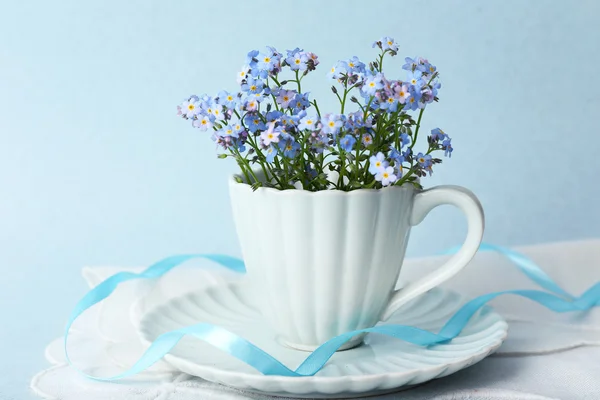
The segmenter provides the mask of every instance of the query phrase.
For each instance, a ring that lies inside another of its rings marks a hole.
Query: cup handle
[[[414,226],[422,222],[427,214],[434,208],[440,205],[449,204],[458,207],[467,217],[468,230],[465,241],[459,251],[452,256],[446,263],[436,270],[401,289],[394,291],[387,307],[382,316],[383,321],[389,319],[393,313],[406,303],[423,293],[439,285],[455,275],[469,263],[476,253],[481,243],[484,227],[484,215],[482,207],[476,196],[469,190],[460,186],[442,185],[415,194],[412,212],[409,225]]]

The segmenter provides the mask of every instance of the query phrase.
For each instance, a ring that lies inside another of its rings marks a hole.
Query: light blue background
[[[426,186],[449,183],[467,186],[479,196],[487,213],[486,240],[503,246],[598,236],[600,232],[598,157],[600,146],[598,127],[600,81],[597,77],[600,3],[593,1],[376,1],[233,2],[168,1],[12,1],[4,2],[0,11],[0,251],[2,264],[0,316],[15,325],[4,324],[0,334],[0,398],[26,399],[30,375],[45,366],[42,347],[60,333],[69,310],[84,291],[79,269],[84,265],[145,265],[168,254],[199,251],[239,253],[229,209],[226,179],[236,166],[215,158],[214,146],[208,137],[175,116],[175,106],[189,94],[236,88],[235,76],[247,51],[269,43],[282,50],[299,46],[318,54],[323,65],[305,81],[327,111],[336,105],[324,74],[337,59],[355,55],[367,59],[374,54],[369,44],[382,35],[393,35],[401,45],[400,56],[426,55],[442,72],[441,102],[427,110],[423,123],[427,130],[440,125],[453,137],[455,156],[438,168]],[[413,234],[408,254],[425,256],[461,242],[466,227],[457,210],[437,209]],[[400,72],[401,57],[393,64]]]

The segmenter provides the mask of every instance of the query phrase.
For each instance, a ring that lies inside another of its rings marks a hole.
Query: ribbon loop
[[[482,243],[479,251],[494,251],[506,257],[524,274],[535,283],[547,291],[531,290],[514,290],[491,293],[474,298],[463,305],[446,323],[439,332],[435,333],[412,326],[389,324],[345,333],[329,340],[313,351],[297,369],[292,370],[264,351],[236,334],[214,325],[203,323],[164,333],[158,337],[132,367],[119,375],[103,378],[88,375],[76,368],[83,376],[102,381],[112,381],[134,375],[147,369],[167,354],[187,334],[202,340],[221,350],[230,354],[264,374],[296,377],[301,376],[312,376],[319,372],[338,349],[351,338],[359,334],[372,333],[382,334],[422,346],[427,346],[447,342],[458,336],[468,323],[472,316],[491,300],[503,295],[516,295],[533,301],[555,312],[585,311],[600,305],[600,282],[596,283],[578,298],[565,291],[529,258],[513,250],[490,244]],[[67,345],[68,333],[73,323],[84,311],[110,296],[121,283],[136,279],[159,278],[172,269],[192,259],[203,258],[214,262],[227,269],[241,273],[246,271],[242,260],[222,254],[193,254],[168,257],[152,265],[140,273],[120,272],[106,279],[85,295],[76,305],[68,321],[65,332],[64,345],[66,358],[69,364],[73,366],[68,354]]]

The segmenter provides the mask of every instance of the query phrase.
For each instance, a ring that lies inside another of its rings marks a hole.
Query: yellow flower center
[[[335,67],[332,67],[331,69],[331,73],[334,73],[335,71]]]
[[[413,78],[411,81],[411,82],[413,85],[417,83],[417,80]]]
[[[291,145],[287,145],[286,148],[286,150],[289,150],[287,151],[292,150],[292,146]]]
[[[395,102],[394,101],[394,100],[391,96],[389,99],[388,97],[388,102],[391,103]]]
[[[425,161],[425,159],[423,158],[419,158],[419,162],[422,163],[426,162]]]
[[[205,119],[201,120],[201,124],[204,125],[208,124],[207,123],[207,121],[208,120]]]
[[[254,124],[258,125],[259,124],[259,120],[258,119],[254,119],[256,120],[253,120]]]
[[[269,133],[268,136],[269,139],[273,139],[274,135],[271,133]]]
[[[353,68],[355,65],[353,62],[350,62],[348,65]]]
[[[257,87],[256,85],[252,85],[251,87],[250,85],[250,90],[253,91],[254,91],[258,88]]]
[[[367,135],[364,139],[364,141],[368,143],[369,141],[370,143],[371,138],[368,136]]]
[[[375,82],[370,82],[369,85],[371,87],[375,87]]]
[[[333,121],[331,121],[328,123],[331,128],[333,128],[335,126],[335,122]]]
[[[399,95],[402,97],[406,96],[405,95],[405,92],[404,91],[400,91]]]
[[[296,65],[297,63],[297,65],[301,63],[301,60],[299,59],[294,59],[296,60],[294,61]]]
[[[387,179],[389,176],[390,175],[386,172],[383,172],[383,178]]]
[[[306,121],[306,125],[312,125],[313,123],[314,122],[310,119]]]
[[[392,41],[388,41],[387,43],[390,47],[391,45],[392,47],[393,43]]]
[[[264,59],[264,63],[265,62],[267,63],[271,61],[271,58],[269,57],[265,57]]]
[[[380,167],[381,165],[381,161],[377,161],[375,164],[376,167]]]
[[[188,107],[189,110],[194,110],[195,108],[196,107],[192,104],[189,104]]]
[[[284,102],[288,102],[290,100],[289,97],[290,96],[284,96],[283,98]]]
[[[229,95],[227,98],[228,101],[233,101],[233,96]]]

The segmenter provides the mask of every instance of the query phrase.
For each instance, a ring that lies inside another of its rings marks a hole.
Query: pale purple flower
[[[260,137],[264,146],[268,146],[272,143],[278,143],[279,141],[280,132],[279,132],[274,129],[275,127],[275,123],[269,123],[268,128],[267,130],[261,133]]]

